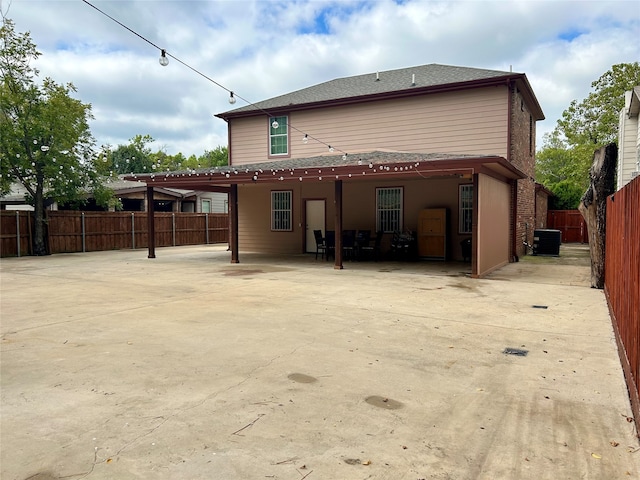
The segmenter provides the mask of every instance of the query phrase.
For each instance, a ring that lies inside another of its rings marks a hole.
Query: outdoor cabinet
[[[447,252],[447,208],[434,208],[420,211],[418,222],[418,253],[421,258],[446,261]]]

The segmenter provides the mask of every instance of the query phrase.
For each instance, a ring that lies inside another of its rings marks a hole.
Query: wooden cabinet
[[[446,260],[447,254],[447,208],[435,208],[433,209],[427,209],[420,211],[418,222],[418,236],[417,240],[418,246],[418,253],[420,257],[429,259]]]

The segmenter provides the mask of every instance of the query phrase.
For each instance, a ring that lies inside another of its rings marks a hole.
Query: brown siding
[[[290,129],[291,158],[300,158],[319,155],[327,152],[327,146],[312,139],[305,145],[302,141],[303,131],[340,150],[351,153],[381,149],[404,151],[461,154],[492,154],[507,157],[507,86],[435,94],[403,99],[388,100],[290,113],[289,122],[299,130]],[[237,165],[273,160],[268,158],[267,115],[255,117],[234,119],[230,122],[232,145],[232,164]]]
[[[478,182],[478,203],[477,207],[479,211],[477,232],[478,258],[478,276],[483,276],[509,262],[510,251],[509,238],[510,203],[511,189],[510,185],[488,176],[480,174]]]
[[[517,181],[517,199],[515,225],[515,241],[516,255],[521,256],[526,254],[524,242],[532,244],[533,240],[533,231],[536,225],[535,210],[535,148],[536,126],[531,114],[521,94],[514,88],[511,105],[511,128],[510,159],[511,163],[523,172],[528,177]]]
[[[333,230],[335,219],[334,192],[334,181],[329,180],[317,183],[295,184],[243,185],[239,186],[239,240],[241,252],[257,252],[290,254],[301,253],[304,249],[303,213],[305,199],[326,199],[326,230]],[[444,207],[448,209],[450,218],[447,239],[451,259],[462,260],[460,241],[469,235],[459,236],[457,232],[458,216],[458,184],[469,182],[461,179],[433,179],[400,182],[396,180],[375,182],[356,181],[343,183],[343,229],[368,229],[374,232],[376,228],[375,205],[375,192],[377,187],[403,187],[404,199],[403,229],[416,232],[419,212],[424,209]],[[293,193],[293,232],[270,232],[270,191],[291,189]],[[391,235],[387,235],[383,242],[382,251],[387,251]]]

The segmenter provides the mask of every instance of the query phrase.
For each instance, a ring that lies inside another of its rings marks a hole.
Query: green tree
[[[640,84],[640,66],[638,62],[612,65],[612,68],[591,84],[593,91],[585,99],[579,102],[574,99],[558,121],[556,129],[567,141],[570,146],[590,144],[594,146],[594,150],[612,142],[617,142],[617,137],[620,111],[624,105],[624,96],[625,92]]]
[[[536,154],[536,180],[548,187],[556,196],[553,203],[564,208],[577,208],[581,195],[576,192],[585,192],[589,183],[589,171],[595,150],[611,142],[617,142],[619,119],[619,113],[624,105],[624,93],[640,83],[640,64],[635,62],[615,65],[590,85],[594,90],[582,101],[573,100],[569,106],[562,114],[553,132],[545,136],[542,149]]]
[[[219,166],[224,166],[228,165],[228,151],[227,147],[219,146],[212,150],[205,150],[204,154],[198,157],[198,164],[203,168],[207,168]]]
[[[109,153],[105,159],[103,164],[100,168],[103,175],[115,174],[142,173],[154,171],[152,167],[153,163],[151,150],[147,145],[155,140],[148,134],[146,135],[137,135],[129,140],[130,144],[120,145]]]
[[[91,106],[71,97],[76,90],[72,83],[61,85],[46,77],[40,85],[35,82],[39,72],[30,64],[41,55],[32,41],[29,33],[17,33],[11,20],[4,17],[0,33],[0,72],[2,76],[0,88],[0,192],[5,195],[10,189],[13,182],[20,182],[25,188],[35,209],[34,250],[35,255],[45,254],[44,209],[45,196],[59,202],[67,202],[81,199],[91,187],[98,184],[98,178],[93,168],[93,140],[88,123],[91,117]]]

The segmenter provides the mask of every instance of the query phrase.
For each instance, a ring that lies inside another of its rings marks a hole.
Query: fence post
[[[172,232],[173,246],[176,246],[176,234],[175,217],[175,213],[172,213]]]
[[[16,223],[17,251],[17,257],[21,257],[21,250],[20,231],[20,223],[19,212],[20,211],[16,210]]]
[[[85,253],[86,251],[86,247],[85,228],[85,214],[83,211],[81,214],[81,220],[82,240],[82,252]]]
[[[205,235],[206,243],[208,246],[209,242],[209,214],[207,213],[205,213]]]
[[[135,216],[134,212],[131,212],[131,219],[132,239],[132,249],[135,249]]]

